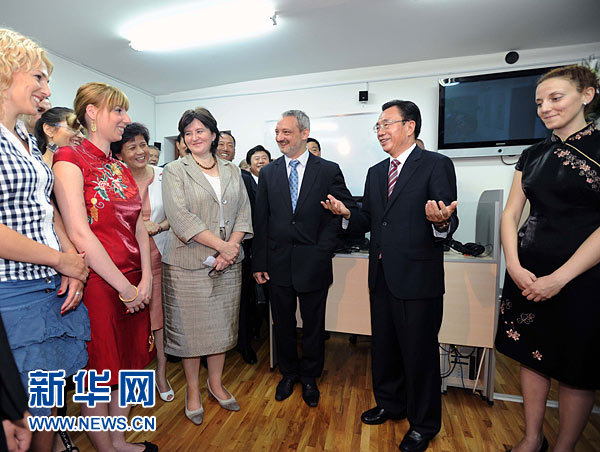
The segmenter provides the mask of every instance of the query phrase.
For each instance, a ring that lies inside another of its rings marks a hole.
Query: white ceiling
[[[600,0],[273,0],[279,17],[277,29],[268,35],[211,48],[165,53],[142,53],[133,51],[117,31],[123,24],[138,16],[177,1],[153,0],[49,1],[33,0],[26,2],[3,0],[0,10],[0,26],[6,26],[32,37],[53,53],[77,62],[156,95],[250,80],[344,69],[518,50],[600,42]],[[213,19],[228,27],[227,15]]]

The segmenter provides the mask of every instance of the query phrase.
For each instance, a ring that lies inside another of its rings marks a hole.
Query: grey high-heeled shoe
[[[223,388],[231,397],[227,400],[223,400],[217,397],[212,391],[209,383],[209,379],[207,379],[207,388],[209,393],[219,404],[223,408],[232,411],[240,411],[240,407],[233,395],[225,388]]]
[[[185,414],[187,418],[195,424],[198,425],[202,424],[203,420],[204,413],[204,409],[203,406],[196,410],[190,411],[192,410],[188,410],[188,403],[187,392],[186,390],[185,399]]]

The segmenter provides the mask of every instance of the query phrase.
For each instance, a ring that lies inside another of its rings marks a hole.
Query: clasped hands
[[[153,236],[163,231],[159,224],[149,220],[145,220],[144,223],[145,226],[149,236]]]
[[[215,261],[214,268],[217,271],[221,271],[225,269],[229,266],[235,263],[239,255],[240,251],[240,244],[235,242],[223,241],[220,247],[217,249],[218,253],[215,257]]]
[[[559,293],[566,283],[562,281],[560,277],[554,272],[548,275],[537,278],[533,273],[519,265],[515,268],[507,267],[508,272],[514,282],[522,291],[522,295],[531,301],[537,302],[546,300],[554,296]]]
[[[151,273],[144,274],[144,272],[140,281],[137,287],[129,282],[125,289],[119,292],[120,297],[126,307],[126,312],[132,314],[143,310],[150,302],[152,291],[152,277]]]

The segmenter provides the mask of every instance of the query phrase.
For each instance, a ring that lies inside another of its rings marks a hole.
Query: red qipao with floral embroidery
[[[54,156],[54,162],[65,161],[75,165],[82,171],[84,186],[84,199],[90,228],[99,240],[114,263],[132,284],[137,285],[141,278],[141,263],[139,246],[135,234],[136,225],[142,206],[137,186],[129,169],[122,162],[110,157],[89,141],[85,140],[78,147],[61,147]],[[152,360],[155,351],[151,350],[151,335],[149,310],[145,309],[133,314],[126,314],[126,307],[119,299],[118,292],[107,283],[91,268],[89,278],[84,291],[83,301],[89,312],[91,331],[91,341],[87,344],[89,357],[87,368],[101,372],[106,369],[111,369],[110,385],[118,383],[118,371],[122,369],[142,369]]]
[[[539,277],[550,274],[568,260],[585,240],[600,226],[600,132],[591,124],[563,141],[555,135],[523,151],[515,169],[522,172],[522,187],[531,206],[530,215],[518,233],[518,253],[521,265]],[[504,282],[496,340],[496,347],[500,352],[545,375],[577,388],[593,390],[600,389],[600,305],[600,265],[596,265],[571,281],[554,297],[545,301],[535,302],[526,299],[507,273]]]

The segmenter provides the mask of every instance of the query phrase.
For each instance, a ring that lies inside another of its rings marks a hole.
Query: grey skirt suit
[[[164,168],[162,185],[164,209],[171,228],[168,233],[162,258],[163,264],[162,292],[163,300],[165,353],[182,357],[192,357],[226,352],[237,344],[237,338],[241,284],[241,253],[237,263],[228,267],[228,271],[211,278],[208,274],[211,268],[202,264],[207,257],[214,255],[217,251],[193,240],[197,234],[207,230],[218,236],[224,234],[227,241],[233,232],[245,232],[245,239],[252,237],[251,210],[246,190],[238,167],[230,162],[217,159],[220,176],[221,200],[220,205],[214,190],[190,154],[181,159],[170,163]],[[222,233],[220,225],[220,206],[223,211],[224,227]]]

